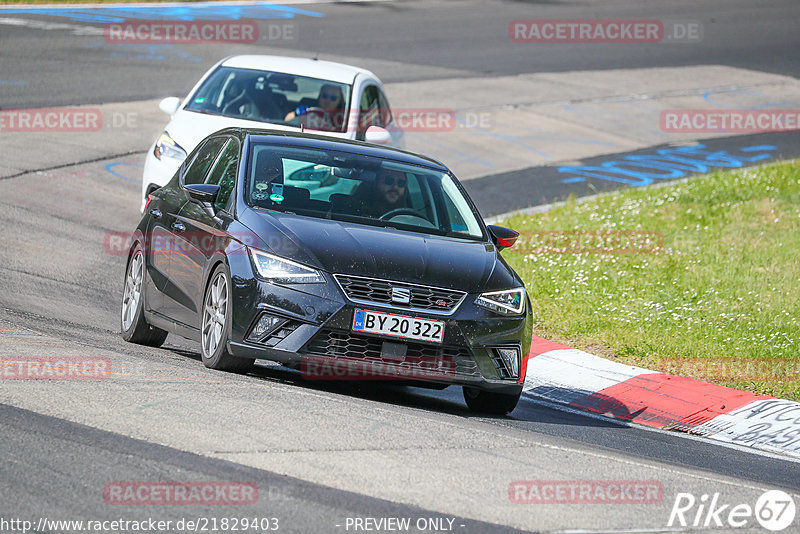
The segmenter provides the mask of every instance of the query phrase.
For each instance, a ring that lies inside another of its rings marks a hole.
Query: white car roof
[[[375,75],[367,70],[345,64],[307,58],[299,58],[283,56],[261,55],[241,55],[228,58],[223,62],[221,66],[229,67],[262,70],[285,73],[294,75],[311,77],[341,83],[352,84],[357,74],[361,73],[373,78],[378,79]]]

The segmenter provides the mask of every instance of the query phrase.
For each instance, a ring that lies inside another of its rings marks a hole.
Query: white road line
[[[141,3],[115,3],[111,2],[105,3],[66,4],[31,4],[25,5],[21,4],[0,6],[0,11],[4,10],[21,9],[29,8],[34,9],[57,9],[61,10],[80,9],[111,9],[123,7],[128,8],[189,7],[242,6],[253,6],[265,3],[276,5],[300,5],[323,4],[352,3],[368,3],[387,2],[392,0],[290,0],[266,2],[265,1],[219,1],[199,2],[189,6],[184,2],[163,2]]]
[[[666,434],[680,438],[701,442],[763,457],[800,464],[800,458],[790,456],[759,449],[726,441],[713,440],[708,437],[666,430],[633,423],[610,416],[581,410],[557,403],[545,398],[532,397],[530,393],[524,393],[523,397],[527,402],[552,409],[630,428],[634,428],[651,432]]]
[[[689,528],[657,528],[653,529],[636,529],[614,530],[610,530],[606,529],[602,530],[559,530],[551,531],[555,534],[634,534],[657,533],[680,532],[689,532]]]
[[[36,20],[24,19],[8,17],[0,17],[0,24],[10,26],[25,27],[35,29],[51,31],[53,30],[60,31],[66,30],[77,36],[100,36],[104,35],[103,27],[79,25],[66,23],[48,22]]]
[[[691,433],[730,443],[743,441],[753,447],[800,456],[800,403],[782,399],[766,399],[752,402],[732,412],[720,415],[705,423],[691,429]],[[743,440],[746,435],[749,439]]]
[[[588,393],[594,393],[644,374],[650,374],[658,372],[642,368],[623,364],[610,360],[604,359],[577,349],[556,349],[529,359],[524,389],[528,390],[539,387],[546,388],[561,388],[574,392],[581,397]]]

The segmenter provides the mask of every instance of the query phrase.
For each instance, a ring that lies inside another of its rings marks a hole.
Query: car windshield
[[[409,231],[474,239],[481,239],[485,237],[477,216],[455,179],[448,174],[430,168],[346,152],[262,144],[253,144],[249,153],[247,181],[245,185],[245,197],[250,206],[272,210],[379,226],[389,226]]]
[[[219,67],[201,84],[184,109],[196,112],[256,121],[295,126],[311,130],[343,132],[347,129],[347,106],[350,99],[351,85],[331,81],[276,72],[226,67]]]

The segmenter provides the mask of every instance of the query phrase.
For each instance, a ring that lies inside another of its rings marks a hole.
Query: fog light
[[[271,333],[279,327],[286,321],[283,318],[267,314],[262,314],[257,323],[247,338],[247,340],[256,342],[260,340],[270,333]]]
[[[516,347],[498,347],[494,349],[496,353],[502,361],[510,378],[519,378],[519,349]]]

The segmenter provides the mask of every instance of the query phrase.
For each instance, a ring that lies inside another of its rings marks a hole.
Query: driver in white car
[[[320,107],[311,107],[304,105],[299,106],[294,110],[285,115],[284,121],[289,122],[301,116],[306,116],[303,125],[310,129],[328,131],[342,131],[344,116],[344,98],[340,87],[334,84],[326,84],[321,87],[317,102]]]

